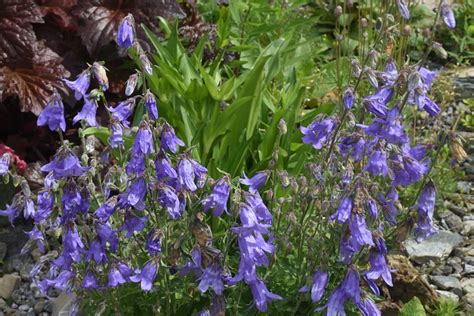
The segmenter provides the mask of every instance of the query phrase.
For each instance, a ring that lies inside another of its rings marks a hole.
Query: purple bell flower
[[[137,154],[141,154],[146,155],[152,153],[154,153],[152,133],[150,129],[147,125],[148,124],[142,124],[139,129],[136,135],[132,148],[132,153]]]
[[[95,100],[91,100],[86,96],[84,96],[85,103],[82,109],[73,119],[73,123],[75,124],[79,121],[82,120],[86,121],[89,126],[97,126],[96,116],[97,108],[97,104]]]
[[[387,115],[388,109],[387,105],[393,95],[393,89],[389,87],[383,87],[374,94],[364,98],[363,103],[367,110],[375,115],[380,118],[384,118]]]
[[[40,126],[48,125],[49,129],[52,131],[54,131],[61,129],[64,133],[66,129],[66,124],[64,116],[64,107],[61,99],[59,95],[55,94],[43,110],[38,117],[37,121],[37,125]]]
[[[145,264],[140,272],[135,274],[134,276],[130,277],[130,280],[134,282],[140,282],[141,284],[141,289],[144,291],[149,291],[151,290],[158,271],[157,263],[153,260],[149,261]]]
[[[378,210],[376,202],[373,199],[369,199],[367,202],[367,208],[370,215],[373,219],[376,219],[378,216]]]
[[[88,270],[83,280],[82,287],[82,288],[90,290],[93,289],[98,289],[101,287],[97,284],[97,280],[94,274],[91,270]]]
[[[46,279],[46,283],[48,287],[53,287],[64,292],[68,293],[70,290],[70,284],[71,280],[74,276],[73,272],[67,270],[63,270],[55,279]]]
[[[162,150],[167,151],[174,153],[177,153],[178,149],[178,147],[184,146],[185,145],[183,141],[177,137],[176,136],[173,128],[167,123],[163,124],[163,128],[161,136],[161,144]]]
[[[230,181],[229,177],[225,176],[219,180],[214,186],[212,193],[201,202],[203,204],[205,212],[212,208],[213,210],[213,215],[217,217],[222,215],[223,212],[226,212],[228,215],[227,208],[227,204],[230,193]]]
[[[109,200],[101,205],[95,212],[95,215],[100,221],[104,223],[107,222],[111,215],[114,213],[115,209],[115,204],[110,201],[112,200]]]
[[[385,151],[379,148],[380,149],[375,149],[370,156],[370,157],[367,164],[362,171],[366,171],[372,173],[372,175],[376,176],[381,175],[385,177],[389,174],[390,170],[387,165],[387,156]]]
[[[423,174],[427,172],[427,167],[423,164],[406,154],[392,154],[390,158],[391,168],[393,172],[393,179],[392,186],[402,185],[407,186],[417,182],[422,178]]]
[[[195,176],[194,167],[192,161],[187,157],[186,156],[182,156],[178,163],[178,181],[181,187],[191,192],[197,191],[197,187],[194,181],[195,180]]]
[[[253,210],[256,216],[257,220],[265,224],[271,225],[272,223],[272,215],[267,208],[258,192],[254,193],[252,193],[244,192],[245,197],[245,201],[249,207]]]
[[[135,32],[134,25],[135,25],[133,16],[129,13],[127,16],[123,18],[119,26],[116,39],[118,46],[122,48],[126,48],[126,49],[131,47],[135,39]]]
[[[45,250],[44,238],[43,233],[39,230],[37,226],[36,226],[30,231],[25,233],[28,235],[29,239],[35,241],[37,246],[41,253],[44,253],[46,249]]]
[[[341,284],[333,293],[329,298],[327,306],[327,315],[345,315],[344,306],[347,300],[351,299],[356,305],[361,303],[360,286],[358,273],[352,268],[350,268],[344,280]]]
[[[172,166],[170,161],[169,160],[166,156],[166,155],[161,152],[156,156],[155,163],[156,176],[157,180],[162,181],[163,181],[167,184],[174,187],[177,181],[178,175],[176,171]]]
[[[147,91],[144,98],[145,98],[145,104],[149,117],[153,120],[157,120],[159,116],[158,111],[157,104],[156,100],[154,96],[150,91],[151,90],[147,90]]]
[[[121,102],[114,108],[107,108],[110,112],[113,119],[118,122],[122,123],[125,127],[129,127],[129,122],[126,120],[133,114],[133,110],[135,105],[135,98],[130,98],[126,100]]]
[[[199,279],[199,283],[198,288],[201,293],[205,293],[209,288],[209,287],[213,289],[214,293],[218,295],[222,295],[224,288],[224,284],[221,273],[220,269],[214,269],[212,265],[206,269],[202,269],[202,273]]]
[[[342,224],[348,220],[351,214],[353,206],[353,202],[351,198],[348,196],[346,196],[342,198],[336,211],[332,216],[331,214],[330,220],[335,221],[333,220],[337,219],[338,223]]]
[[[253,283],[249,284],[255,305],[260,312],[266,312],[268,307],[267,308],[267,304],[275,300],[282,300],[282,297],[269,291],[264,282],[257,278]]]
[[[316,149],[321,149],[324,142],[326,142],[328,138],[333,131],[336,125],[336,123],[333,119],[329,118],[319,122],[315,120],[307,127],[299,127],[303,135],[304,135],[302,139],[305,144],[311,144]]]
[[[324,292],[328,284],[329,278],[329,276],[327,272],[322,271],[318,269],[314,275],[312,280],[311,293],[311,299],[313,303],[319,302],[322,298],[324,294]],[[308,290],[307,286],[305,286],[298,291],[300,292],[307,292]]]
[[[81,166],[78,158],[68,149],[67,149],[58,153],[51,162],[45,165],[41,169],[41,171],[46,172],[52,172],[54,179],[58,179],[71,176],[78,177],[83,175],[89,168]]]
[[[63,252],[65,256],[69,257],[75,262],[80,262],[81,260],[81,254],[83,253],[84,249],[84,245],[80,238],[80,237],[76,229],[67,229],[67,230],[63,238]]]
[[[145,249],[146,250],[153,256],[157,256],[161,251],[161,234],[154,229],[152,229],[148,235],[146,240]]]
[[[455,28],[456,26],[456,22],[455,17],[453,11],[451,7],[448,3],[444,2],[441,6],[441,15],[445,24],[450,28]]]
[[[353,238],[352,242],[358,248],[359,248],[365,245],[374,246],[373,237],[372,239],[372,234],[367,228],[365,220],[361,215],[355,213],[349,220],[349,227],[351,234]]]
[[[128,163],[125,169],[127,173],[130,177],[132,174],[136,174],[139,176],[143,175],[145,171],[145,163],[146,159],[145,155],[140,152],[138,153],[132,153],[132,154]]]
[[[370,264],[370,268],[366,275],[367,278],[374,281],[382,277],[385,283],[389,286],[393,286],[391,272],[387,265],[386,260],[384,255],[376,251],[371,251],[369,259]]]
[[[402,125],[398,107],[394,106],[387,114],[387,118],[375,118],[370,126],[366,127],[362,125],[358,125],[363,128],[366,133],[374,137],[379,137],[383,139],[392,144],[405,144],[409,142],[409,138],[406,134]]]
[[[127,190],[119,195],[119,205],[122,207],[127,206],[132,206],[139,210],[143,210],[145,207],[144,201],[147,190],[146,180],[140,177],[135,180],[135,181],[131,183]]]
[[[164,186],[160,191],[159,197],[159,201],[161,205],[165,208],[172,219],[177,219],[177,218],[181,217],[182,213],[181,214],[180,202],[178,197],[174,189],[168,186]]]
[[[52,209],[54,205],[54,197],[49,191],[45,191],[38,194],[37,199],[38,210],[37,211],[34,215],[33,217],[35,224],[38,224],[45,220],[50,214]]]
[[[429,115],[434,116],[438,115],[439,114],[441,110],[439,106],[424,94],[419,94],[415,92],[415,102],[419,109],[422,109],[426,111]]]
[[[113,264],[108,274],[108,286],[111,287],[115,287],[122,284],[126,283],[130,281],[130,276],[132,275],[132,271],[125,263],[121,262],[117,263],[119,264]]]
[[[111,125],[112,132],[110,136],[109,141],[111,148],[123,148],[124,146],[123,133],[123,128],[121,124],[117,122]]]
[[[90,85],[90,73],[89,69],[87,69],[83,71],[77,76],[76,80],[72,81],[66,79],[62,79],[70,89],[74,91],[74,95],[76,100],[79,100],[85,96]]]
[[[23,213],[24,218],[27,219],[34,216],[35,212],[34,202],[30,199],[26,199],[24,206]]]
[[[135,231],[142,231],[145,227],[145,223],[148,219],[148,215],[140,218],[130,213],[126,215],[124,223],[119,229],[121,231],[126,231],[126,237],[129,238],[132,236]]]
[[[244,173],[244,178],[240,180],[240,183],[244,184],[249,186],[249,191],[252,193],[256,193],[265,184],[268,179],[269,175],[269,171],[262,171],[257,173],[251,178],[247,178],[247,177]]]
[[[422,191],[419,199],[417,204],[413,208],[417,209],[418,213],[418,220],[417,227],[414,231],[418,241],[420,241],[427,237],[436,233],[436,229],[433,226],[433,216],[435,207],[436,197],[436,189],[432,181],[428,181]]]
[[[103,245],[103,244],[96,240],[91,242],[89,249],[86,254],[85,256],[85,260],[89,261],[93,258],[96,263],[99,264],[104,264],[108,262],[107,257],[105,253],[105,249]]]
[[[356,162],[361,160],[364,156],[366,145],[366,141],[361,135],[357,133],[353,133],[353,134],[349,136],[342,139],[338,146],[340,151],[343,156],[347,156],[349,155],[353,157]]]
[[[119,241],[117,232],[113,229],[112,229],[108,223],[103,224],[99,223],[96,226],[97,237],[104,248],[106,247],[108,242],[108,244],[110,249],[110,251],[115,252],[118,246]]]
[[[361,303],[357,304],[357,306],[361,312],[363,316],[381,316],[381,312],[380,311],[373,300],[368,297],[366,297]]]
[[[378,201],[382,207],[382,209],[385,219],[392,225],[396,225],[397,221],[396,220],[396,216],[398,212],[396,205],[395,205],[398,201],[398,194],[395,188],[390,188],[385,197],[380,192],[378,195]]]

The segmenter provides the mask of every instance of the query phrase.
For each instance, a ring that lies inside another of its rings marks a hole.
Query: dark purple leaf
[[[166,18],[183,16],[183,12],[181,8],[175,0],[163,0],[159,1],[149,0],[85,0],[79,2],[77,6],[74,10],[74,14],[79,17],[79,32],[84,44],[90,53],[95,55],[101,47],[110,43],[114,38],[119,24],[123,18],[129,13],[133,14],[137,25],[143,23],[150,27],[156,26],[158,22],[157,16],[161,16]]]
[[[36,39],[31,23],[42,23],[43,21],[38,7],[33,0],[0,0],[0,67],[8,61],[20,58],[29,58],[33,57],[33,49]]]
[[[10,96],[19,96],[21,110],[24,112],[30,111],[37,115],[40,113],[48,101],[54,90],[66,92],[64,84],[61,79],[69,76],[68,71],[61,65],[62,59],[57,54],[39,42],[34,57],[31,62],[5,66],[0,69],[0,100],[3,101]]]

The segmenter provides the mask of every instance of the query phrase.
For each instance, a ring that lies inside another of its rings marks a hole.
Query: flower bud
[[[447,59],[448,55],[447,52],[440,43],[436,42],[433,42],[432,47],[433,50],[438,57],[442,59]]]
[[[347,8],[352,8],[354,4],[354,1],[352,0],[346,0],[346,4]]]
[[[366,18],[361,18],[360,23],[361,28],[366,29],[368,26],[368,22]]]
[[[422,31],[422,33],[423,37],[428,38],[431,36],[431,30],[428,28],[424,28]]]
[[[352,76],[357,78],[358,77],[361,75],[361,67],[359,63],[356,59],[353,59],[351,62]]]
[[[454,14],[449,4],[444,1],[442,2],[444,2],[441,6],[441,15],[445,24],[450,28],[455,28],[456,24],[456,22]]]
[[[343,101],[344,107],[348,110],[352,108],[354,104],[355,98],[353,89],[350,87],[346,89],[343,95]]]
[[[420,76],[418,72],[419,71],[414,70],[408,75],[408,79],[407,83],[408,87],[408,91],[410,91],[410,92],[417,88],[420,84]]]
[[[343,40],[343,36],[341,34],[337,34],[335,37],[335,39],[337,42],[341,42]]]
[[[29,198],[31,196],[31,192],[30,187],[27,180],[23,178],[20,185],[23,193],[26,198]]]
[[[123,18],[119,26],[116,39],[118,45],[123,48],[127,48],[131,47],[133,43],[135,38],[134,22],[133,15],[129,14],[124,18]]]
[[[138,73],[134,73],[136,74],[132,74],[128,79],[126,83],[125,94],[127,96],[128,96],[132,95],[137,85],[138,79]]]
[[[368,64],[372,69],[376,69],[377,63],[379,58],[379,54],[376,50],[372,49],[371,49],[368,54]]]
[[[337,17],[341,16],[343,11],[342,7],[338,5],[334,10],[334,16]]]
[[[288,177],[288,172],[285,170],[283,170],[278,172],[278,175],[280,179],[281,184],[283,188],[287,188],[290,184],[289,175]]]
[[[449,139],[449,145],[451,153],[453,157],[456,161],[461,162],[467,159],[469,157],[463,148],[463,147],[462,143],[460,139],[455,133],[451,133]]]
[[[411,32],[411,26],[409,25],[405,25],[403,29],[402,30],[401,34],[404,36],[410,36]]]
[[[374,88],[378,88],[378,82],[376,76],[374,72],[371,68],[366,67],[364,70],[364,72],[368,81]]]
[[[151,90],[147,90],[147,91],[144,98],[145,100],[145,105],[150,119],[154,120],[158,119],[158,110],[156,100],[154,96],[150,91]]]
[[[109,87],[109,83],[105,68],[99,63],[98,62],[94,62],[92,66],[92,70],[95,77],[103,91],[106,91]]]
[[[377,32],[381,32],[383,24],[383,21],[381,17],[377,18],[377,19],[375,23],[375,29]]]
[[[286,135],[287,133],[287,127],[286,122],[283,118],[279,120],[279,121],[278,127],[280,135]]]
[[[143,53],[141,53],[139,58],[141,62],[143,68],[148,75],[152,75],[153,71],[153,70],[152,66],[147,56]]]
[[[403,0],[396,0],[397,5],[401,15],[405,20],[409,20],[410,18],[410,14],[409,10],[407,6],[404,2]]]

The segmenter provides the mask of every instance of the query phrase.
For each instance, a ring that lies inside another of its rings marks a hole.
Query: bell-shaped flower
[[[129,14],[125,17],[124,17],[120,23],[117,34],[116,40],[118,45],[122,48],[126,48],[126,49],[131,47],[135,39],[135,28],[134,30],[135,25],[133,15]]]
[[[64,116],[64,107],[61,99],[59,95],[54,95],[43,110],[38,117],[37,121],[37,125],[40,126],[48,125],[48,126],[51,131],[55,131],[59,129],[65,132],[66,128],[66,124]]]
[[[75,124],[81,120],[84,120],[88,125],[89,126],[97,126],[96,114],[97,112],[97,105],[96,101],[86,96],[84,96],[84,102],[85,102],[82,109],[73,119],[73,123]]]
[[[82,98],[86,95],[90,85],[90,70],[86,69],[79,74],[74,81],[63,79],[63,80],[70,89],[74,91],[74,95],[76,100],[80,100]]]
[[[311,124],[306,127],[299,127],[303,135],[302,141],[306,144],[310,144],[316,149],[321,149],[324,143],[326,142],[336,126],[336,122],[332,118],[328,118],[320,122],[314,120]]]
[[[141,288],[144,291],[149,291],[151,290],[158,271],[157,263],[153,260],[151,260],[146,263],[140,271],[130,278],[131,281],[136,282],[140,282]]]
[[[178,149],[178,147],[184,146],[185,145],[183,141],[177,137],[173,128],[167,123],[163,124],[163,129],[161,135],[161,147],[163,151],[168,151],[173,153],[177,153]]]
[[[230,192],[230,181],[229,177],[225,176],[219,180],[214,186],[212,193],[200,202],[203,204],[205,213],[212,208],[213,210],[213,215],[217,217],[222,215],[223,211],[227,213],[227,203],[229,198]]]
[[[338,223],[342,224],[348,220],[351,214],[353,206],[353,202],[351,198],[348,196],[344,196],[340,201],[338,208],[335,213],[331,215],[330,220],[334,221],[335,220],[337,219]]]

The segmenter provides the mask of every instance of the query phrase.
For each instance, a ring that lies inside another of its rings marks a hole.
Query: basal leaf
[[[43,21],[38,7],[33,0],[0,0],[0,66],[5,65],[7,61],[23,58],[32,58],[34,54],[34,45],[36,41],[36,37],[32,27],[31,23],[42,23]]]
[[[65,86],[61,79],[69,76],[68,71],[61,64],[62,58],[45,46],[40,46],[37,50],[34,58],[31,63],[22,64],[16,67],[12,66],[5,66],[0,69],[0,99],[4,101],[7,97],[16,95],[19,98],[22,112],[26,112],[31,111],[38,116],[54,91],[59,90],[65,91]]]

